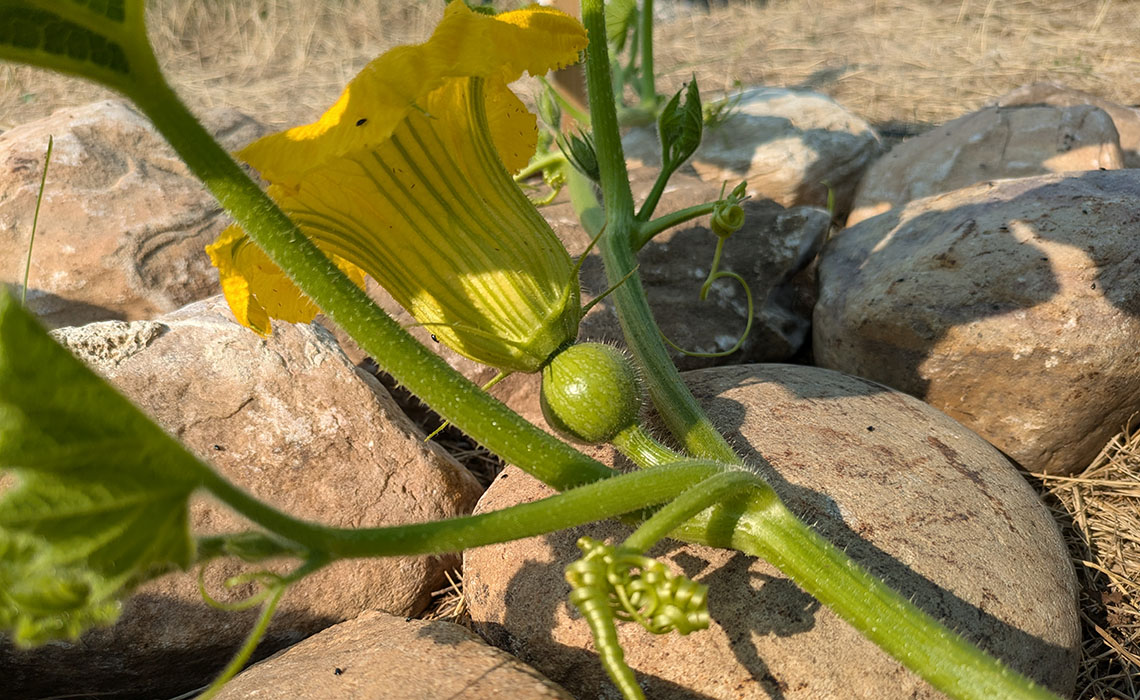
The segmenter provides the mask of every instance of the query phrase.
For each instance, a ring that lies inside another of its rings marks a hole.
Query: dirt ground
[[[1140,104],[1140,2],[1133,0],[775,0],[753,2],[710,0],[711,6],[658,0],[657,51],[660,90],[675,90],[694,73],[705,94],[741,84],[807,88],[826,93],[874,124],[889,141],[899,139],[973,110],[1017,86],[1040,80],[1055,80],[1127,105]],[[392,45],[423,40],[443,11],[443,0],[168,0],[150,3],[150,32],[166,72],[194,110],[233,106],[277,127],[312,120],[336,98],[345,83],[369,60]],[[1065,532],[1082,585],[1082,611],[1085,622],[1085,659],[1077,697],[1140,700],[1140,536],[1140,420],[1122,431],[1088,469],[1074,478],[1035,478]],[[110,96],[100,88],[31,69],[0,64],[0,132],[67,106]],[[445,609],[462,609],[452,597]]]

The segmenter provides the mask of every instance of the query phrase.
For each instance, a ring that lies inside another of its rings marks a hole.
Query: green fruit
[[[622,351],[612,346],[598,343],[582,343],[571,346],[556,354],[543,369],[540,399],[543,414],[551,428],[570,439],[588,444],[609,442],[617,434],[637,421],[641,406],[641,390],[636,371],[631,362]]]

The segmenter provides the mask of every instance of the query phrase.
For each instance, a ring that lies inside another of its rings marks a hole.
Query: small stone
[[[734,105],[723,123],[705,129],[703,141],[690,162],[701,178],[717,186],[727,179],[730,188],[742,179],[747,180],[749,194],[755,197],[769,198],[786,207],[801,206],[827,207],[830,187],[838,216],[848,211],[855,188],[865,169],[879,152],[879,138],[869,124],[824,94],[808,91],[758,86],[727,97]],[[627,156],[648,165],[660,165],[660,144],[654,128],[632,129],[622,140]]]
[[[1047,105],[1057,107],[1067,107],[1087,104],[1098,107],[1110,115],[1118,133],[1125,168],[1140,168],[1140,109],[1121,105],[1102,98],[1096,95],[1067,87],[1059,83],[1046,81],[1023,86],[996,99],[992,104],[1001,107],[1008,107],[1034,105]]]
[[[849,226],[915,199],[951,191],[989,180],[1033,176],[1053,172],[1117,169],[1125,167],[1119,137],[1112,119],[1104,110],[1092,105],[1078,105],[1070,107],[1036,106],[1014,107],[991,107],[966,115],[898,145],[871,166],[860,183],[847,222]]]
[[[1063,696],[1073,692],[1081,652],[1075,574],[1057,527],[1033,490],[1003,456],[975,435],[928,405],[875,383],[817,368],[786,365],[748,365],[701,370],[683,375],[696,396],[744,459],[757,466],[790,508],[826,538],[935,617]],[[789,700],[944,698],[770,565],[739,553],[666,540],[650,551],[672,569],[709,586],[710,629],[688,635],[652,635],[633,623],[618,624],[625,655],[648,697],[659,699],[780,697]],[[618,698],[598,659],[587,625],[570,606],[562,569],[581,554],[573,544],[583,534],[615,544],[631,530],[612,521],[465,552],[464,590],[476,630],[498,647],[511,651],[579,698]],[[475,512],[487,512],[551,495],[550,489],[511,466],[486,492]]]
[[[27,306],[49,327],[76,326],[96,321],[148,319],[218,292],[218,277],[203,248],[230,222],[216,202],[148,121],[125,102],[110,100],[63,110],[0,134],[0,230],[0,282],[21,286],[49,134],[55,139],[31,259]],[[226,108],[203,115],[205,125],[227,149],[236,149],[268,131],[250,117]]]
[[[973,429],[1030,471],[1067,474],[1083,469],[1140,406],[1140,251],[1137,247],[1136,211],[1140,210],[1140,174],[1135,169],[1050,175],[988,183],[916,201],[838,233],[825,248],[819,260],[819,300],[814,313],[814,353],[817,364],[866,377],[923,399]]]
[[[499,649],[489,646],[466,628],[446,621],[409,620],[369,610],[355,619],[329,628],[245,670],[228,683],[218,696],[219,700],[321,700],[332,698],[339,700],[413,700],[509,698],[513,700],[573,700],[570,695],[529,666]]]
[[[264,339],[236,323],[222,297],[213,297],[152,321],[107,323],[56,330],[54,335],[231,482],[291,516],[337,527],[370,527],[442,519],[468,513],[481,490],[475,479],[452,458],[424,438],[374,378],[352,367],[328,332],[316,325],[275,324],[274,336]],[[90,631],[75,643],[60,642],[24,652],[0,643],[5,692],[15,697],[44,697],[76,693],[129,693],[133,696],[169,697],[206,684],[234,654],[254,624],[256,609],[237,614],[208,607],[198,592],[197,571],[169,575],[143,585],[124,604],[122,616],[115,626]],[[292,586],[283,598],[258,655],[262,656],[369,609],[382,609],[398,615],[414,615],[424,608],[458,558],[447,555],[338,561]],[[251,530],[250,523],[203,493],[191,500],[191,530],[198,535]],[[222,581],[262,567],[287,573],[297,561],[254,566],[225,558],[205,568],[206,589],[217,599],[243,598],[257,592],[248,584],[228,594]]]

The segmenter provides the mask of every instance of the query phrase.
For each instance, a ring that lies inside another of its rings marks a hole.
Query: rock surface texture
[[[1140,216],[1140,175],[1135,169],[1034,177],[985,184],[918,201],[840,232],[824,249],[818,266],[820,293],[814,316],[814,354],[819,365],[863,376],[922,398],[973,429],[1029,470],[1068,474],[1084,467],[1140,406],[1140,249],[1137,245]]]
[[[1033,490],[999,453],[974,434],[922,402],[868,381],[817,368],[786,365],[748,365],[686,372],[686,381],[737,450],[754,464],[770,463],[760,468],[790,508],[827,538],[928,612],[1064,696],[1074,689],[1080,643],[1075,576],[1057,527]],[[618,628],[627,657],[648,697],[737,699],[775,696],[787,700],[943,698],[770,566],[739,553],[667,541],[650,551],[677,571],[708,585],[712,627],[686,637],[651,635],[631,623]],[[630,530],[610,523],[468,551],[465,556],[465,591],[476,630],[494,644],[511,651],[580,698],[617,697],[598,660],[585,622],[569,609],[562,568],[581,554],[573,544],[583,534],[615,543]],[[488,489],[476,511],[485,512],[549,495],[547,487],[511,467]]]
[[[849,226],[915,199],[951,191],[989,180],[1032,176],[1055,172],[1118,169],[1125,166],[1117,130],[1110,115],[1097,106],[1082,104],[1074,106],[989,107],[956,119],[898,145],[871,166],[859,185],[847,224]]]
[[[221,700],[422,700],[487,700],[495,697],[516,700],[572,700],[572,696],[511,655],[488,645],[464,627],[444,621],[407,620],[371,610],[350,621],[338,624],[244,671],[229,683],[217,697]]]
[[[428,444],[376,381],[353,368],[327,332],[318,327],[278,324],[273,336],[265,340],[235,323],[220,297],[191,305],[154,321],[101,323],[55,331],[58,339],[87,361],[191,449],[211,461],[224,476],[253,495],[294,516],[342,527],[363,527],[440,519],[469,512],[480,490],[474,478],[448,455]],[[205,684],[234,653],[251,628],[257,609],[239,614],[211,609],[199,596],[196,572],[166,576],[143,586],[124,605],[123,616],[114,627],[92,631],[75,643],[56,643],[27,653],[0,646],[5,691],[18,698],[108,692],[120,697],[169,697]],[[264,655],[368,609],[381,608],[402,616],[421,611],[455,559],[449,556],[352,560],[335,563],[293,586],[284,597],[259,653]],[[197,535],[249,530],[249,523],[215,501],[201,496],[191,504],[191,528]],[[208,565],[204,582],[213,596],[232,600],[221,582],[251,568],[233,559]],[[296,562],[283,562],[270,568],[288,572]],[[239,598],[255,592],[249,586],[236,590]]]
[[[216,293],[218,277],[203,249],[229,223],[219,206],[144,117],[123,102],[105,101],[58,111],[46,118],[14,128],[0,135],[0,269],[0,283],[22,284],[35,206],[49,134],[55,138],[31,260],[27,305],[51,328],[113,319],[134,320],[149,318]],[[219,110],[203,116],[206,126],[228,150],[238,148],[267,132],[259,122],[232,110]]]
[[[691,165],[702,178],[718,187],[727,179],[730,189],[742,179],[747,180],[749,193],[756,197],[771,199],[786,207],[802,205],[827,207],[829,186],[834,194],[837,214],[843,215],[848,211],[856,185],[866,168],[879,152],[879,138],[869,124],[825,95],[808,91],[760,87],[729,96],[730,112],[722,124],[706,129],[702,143],[690,161]],[[660,165],[660,146],[656,133],[651,127],[631,130],[622,140],[627,155],[650,165]]]
[[[1039,82],[1023,86],[994,100],[994,105],[1000,107],[1010,107],[1030,105],[1047,105],[1057,107],[1067,107],[1081,105],[1092,105],[1105,111],[1112,119],[1119,136],[1123,156],[1124,168],[1140,168],[1140,109],[1121,105],[1104,99],[1093,94],[1070,88],[1055,82]]]

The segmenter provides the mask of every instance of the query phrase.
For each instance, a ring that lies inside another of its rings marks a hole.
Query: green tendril
[[[708,627],[707,586],[673,573],[663,563],[632,549],[612,546],[583,536],[577,543],[585,556],[567,567],[566,578],[576,590],[588,588],[588,596],[604,595],[616,619],[636,622],[653,634],[664,634],[675,631],[683,635]]]
[[[204,563],[198,570],[197,582],[200,595],[207,604],[215,609],[232,612],[237,611],[243,611],[260,605],[267,599],[273,595],[276,589],[284,584],[285,578],[274,572],[266,570],[262,570],[232,577],[223,582],[223,586],[228,590],[253,582],[261,584],[264,588],[245,599],[230,603],[220,601],[215,598],[207,591],[204,578],[206,566]]]

